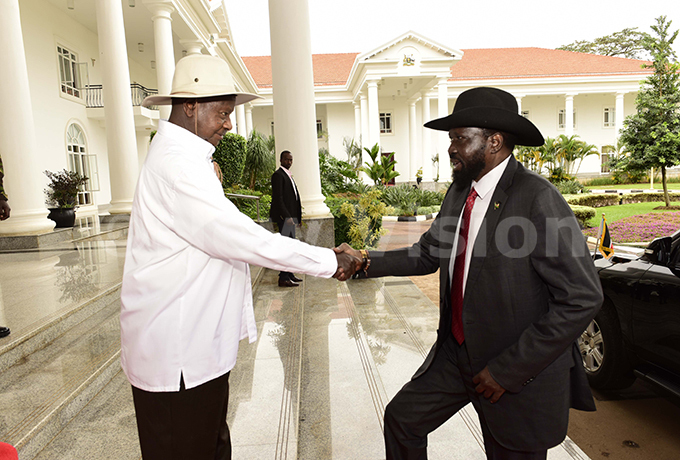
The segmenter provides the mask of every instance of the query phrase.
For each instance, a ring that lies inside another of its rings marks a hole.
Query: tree
[[[246,156],[246,141],[244,137],[234,133],[227,132],[216,147],[213,157],[214,160],[219,166],[223,175],[222,181],[225,186],[236,186],[242,177]]]
[[[646,170],[652,167],[657,168],[661,171],[665,205],[670,207],[670,198],[668,194],[666,171],[668,167],[680,164],[680,93],[679,74],[680,66],[676,61],[676,57],[671,47],[678,35],[678,31],[669,32],[672,21],[666,21],[665,15],[656,19],[657,23],[651,27],[656,36],[648,35],[643,41],[644,47],[652,55],[653,63],[644,67],[653,69],[654,73],[647,78],[642,84],[636,100],[637,112],[624,120],[624,128],[621,132],[621,139],[630,153],[628,168],[635,170]]]
[[[597,38],[592,41],[582,40],[571,43],[571,44],[562,46],[556,49],[562,50],[601,55],[608,56],[614,56],[635,59],[642,59],[645,49],[643,42],[647,34],[643,32],[638,32],[636,28],[627,28],[612,34]]]
[[[275,169],[275,158],[273,153],[270,149],[266,138],[256,130],[252,130],[246,144],[246,155],[242,181],[250,190],[256,190],[256,184],[269,184],[270,178]]]
[[[394,158],[394,153],[390,154],[382,154],[381,149],[377,143],[371,148],[364,147],[364,149],[371,158],[372,164],[367,166],[363,166],[359,169],[366,173],[370,179],[374,181],[375,185],[385,185],[393,179],[400,175],[395,169],[396,161]]]

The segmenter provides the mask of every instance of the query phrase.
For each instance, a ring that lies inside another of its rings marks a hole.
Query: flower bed
[[[642,215],[636,215],[621,219],[608,225],[611,237],[615,244],[620,243],[647,242],[651,241],[656,238],[670,235],[680,228],[680,212],[662,212]],[[583,231],[584,235],[593,237],[597,237],[598,227],[593,227]]]

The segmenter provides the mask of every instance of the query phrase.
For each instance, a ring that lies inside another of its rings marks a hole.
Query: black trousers
[[[229,430],[226,422],[229,391],[229,372],[222,376],[191,389],[186,390],[182,379],[179,392],[149,392],[132,386],[135,409],[142,456],[144,460],[231,460],[231,446]]]
[[[546,460],[547,451],[527,452],[511,451],[499,444],[492,436],[485,421],[480,404],[480,396],[474,390],[475,386],[472,381],[473,376],[465,344],[458,345],[451,335],[436,356],[434,361],[426,373],[414,380],[409,381],[388,404],[385,411],[384,430],[387,460],[427,460],[427,435],[440,426],[471,401],[478,414],[483,434],[487,460]]]
[[[293,218],[293,224],[286,224],[285,221],[276,221],[277,226],[280,234],[283,236],[289,237],[295,239],[296,237],[296,226],[298,222],[296,218]],[[290,272],[281,271],[279,274],[279,280],[290,280],[294,274]]]

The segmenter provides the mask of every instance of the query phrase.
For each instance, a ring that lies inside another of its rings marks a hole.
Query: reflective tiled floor
[[[383,459],[382,416],[385,405],[421,364],[436,335],[438,308],[408,279],[355,280],[345,283],[306,276],[300,288],[278,288],[276,272],[253,267],[254,297],[259,339],[254,343],[241,342],[238,362],[230,377],[231,391],[229,417],[235,459]],[[0,252],[0,322],[12,327],[12,336],[0,340],[0,348],[40,324],[119,284],[122,276],[125,248],[125,235],[112,234],[108,239],[86,240],[38,251]],[[131,395],[123,374],[117,370],[114,377],[36,457],[42,460],[98,458],[139,459]],[[476,413],[468,406],[430,436],[430,459],[485,459]],[[0,404],[10,405],[24,397],[61,385],[77,371],[73,353],[46,364],[44,375],[30,369],[43,355],[30,359],[19,368],[2,373],[15,381],[3,383]],[[117,320],[102,309],[99,326],[81,325],[97,339],[84,339],[82,359],[93,359],[91,354],[117,333]],[[548,453],[551,460],[588,458],[568,440]],[[21,423],[21,416],[9,411],[0,416],[0,435]],[[27,388],[17,388],[20,377]]]

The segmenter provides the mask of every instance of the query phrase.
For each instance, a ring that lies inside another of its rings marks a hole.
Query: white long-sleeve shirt
[[[215,147],[187,130],[171,123],[161,120],[139,177],[132,208],[121,296],[121,365],[131,384],[146,391],[178,391],[181,374],[188,389],[218,377],[231,370],[235,365],[239,340],[248,337],[252,343],[257,335],[252,302],[251,282],[248,264],[330,278],[337,269],[336,256],[331,249],[316,247],[269,232],[241,213],[225,196],[210,160]]]

